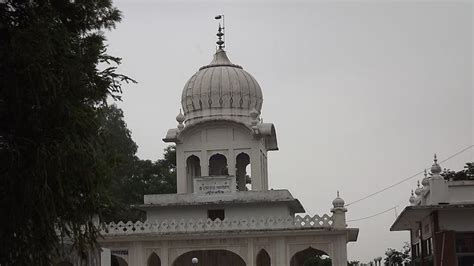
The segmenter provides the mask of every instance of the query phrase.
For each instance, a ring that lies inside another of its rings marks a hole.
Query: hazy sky
[[[280,151],[269,153],[269,187],[287,189],[301,201],[309,214],[322,214],[328,212],[338,189],[346,204],[431,166],[434,151],[443,159],[472,144],[474,131],[473,58],[473,8],[471,3],[398,2],[394,1],[297,3],[293,2],[172,1],[119,1],[115,4],[123,11],[123,20],[113,32],[107,33],[110,53],[124,58],[120,71],[136,79],[140,83],[124,87],[124,101],[118,105],[124,110],[126,121],[139,148],[139,157],[155,160],[161,157],[166,144],[161,141],[169,128],[176,127],[175,117],[179,111],[181,94],[185,82],[202,66],[210,62],[214,51],[217,22],[212,18],[218,14],[225,13],[227,52],[232,62],[241,65],[256,78],[263,90],[264,100],[262,115],[265,122],[275,123]],[[401,248],[404,241],[409,241],[409,233],[390,232],[389,228],[395,218],[395,210],[370,219],[349,223],[350,227],[360,227],[359,240],[348,245],[349,259],[367,261],[383,254],[388,247]],[[409,195],[421,175],[381,194],[348,207],[347,219],[357,219],[375,214],[397,205],[398,214],[408,203]],[[465,162],[474,160],[474,148],[441,165],[459,171]]]

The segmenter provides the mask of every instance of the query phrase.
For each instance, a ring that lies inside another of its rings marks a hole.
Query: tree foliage
[[[390,247],[387,251],[391,250],[390,251],[392,252],[389,252],[390,256],[387,255],[384,260],[384,264],[387,265],[402,265],[405,263],[411,263],[411,253],[410,255],[411,248],[409,243],[405,242],[403,246],[402,250],[399,251]]]
[[[144,213],[130,206],[132,205],[143,204],[143,195],[148,194],[176,193],[176,155],[175,146],[168,146],[164,152],[163,158],[156,161],[146,160],[141,160],[136,156],[137,146],[131,137],[131,133],[124,120],[123,111],[115,105],[112,105],[101,108],[100,113],[100,133],[103,137],[104,141],[104,160],[110,168],[109,174],[110,184],[107,188],[109,199],[107,213],[103,216],[104,222],[119,221],[135,221],[145,219]]]
[[[330,257],[324,256],[312,256],[304,261],[303,266],[330,266],[332,265],[332,261]]]
[[[120,99],[122,82],[132,81],[127,77],[116,72],[116,65],[120,63],[120,58],[108,55],[102,30],[111,29],[120,21],[120,12],[112,6],[111,0],[78,0],[74,1],[60,0],[6,0],[0,2],[0,158],[1,162],[0,209],[2,224],[0,231],[0,265],[49,265],[54,251],[58,246],[61,236],[66,236],[74,241],[74,246],[82,251],[97,238],[97,232],[91,221],[94,214],[102,215],[107,201],[104,191],[113,170],[105,159],[108,155],[103,141],[107,136],[102,130],[100,109],[107,105],[107,98]]]
[[[447,180],[452,180],[456,181],[461,180],[474,180],[474,162],[467,162],[463,170],[457,171],[453,171],[449,169],[444,169],[444,171],[440,174]]]

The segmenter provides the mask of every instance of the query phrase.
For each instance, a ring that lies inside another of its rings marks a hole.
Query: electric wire
[[[377,213],[376,214],[361,218],[349,220],[346,221],[348,222],[353,222],[369,219],[380,215],[388,212],[398,207],[398,206],[399,205],[395,206],[381,212]]]
[[[396,205],[390,208],[375,214],[368,216],[356,219],[352,219],[347,221],[348,222],[354,222],[369,219],[386,213],[392,210],[395,210],[395,217],[398,217],[398,212],[397,214],[396,209],[406,201],[403,200]]]
[[[376,195],[381,193],[396,186],[409,180],[419,175],[420,174],[424,173],[424,170],[418,172],[417,173],[403,179],[389,186],[372,193],[368,195],[351,202],[345,205],[346,207],[359,202]],[[474,145],[471,144],[463,149],[448,157],[438,162],[440,163],[440,164],[447,161],[472,148]],[[396,207],[392,207],[391,209],[395,208]]]

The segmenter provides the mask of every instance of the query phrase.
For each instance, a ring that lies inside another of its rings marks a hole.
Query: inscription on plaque
[[[236,191],[235,177],[229,176],[216,176],[211,177],[206,177],[196,178],[194,181],[194,188],[195,193],[199,194],[212,196],[213,195],[219,195],[231,193]]]

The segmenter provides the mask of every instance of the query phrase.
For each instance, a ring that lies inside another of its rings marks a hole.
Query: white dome
[[[343,199],[339,197],[339,192],[337,192],[337,196],[333,201],[332,203],[334,208],[343,208],[345,205],[345,203]]]
[[[181,109],[179,113],[176,117],[176,121],[179,123],[181,123],[185,121],[185,116],[182,114]]]
[[[263,98],[262,91],[256,80],[240,66],[231,63],[224,50],[219,49],[214,56],[214,58],[210,64],[202,67],[188,81],[183,89],[182,98],[182,107],[188,124],[191,120],[209,117],[216,118],[235,118],[246,121],[249,119],[250,113],[254,108],[259,114],[262,108]]]
[[[429,178],[428,177],[424,177],[422,180],[421,185],[422,183],[423,187],[428,187],[429,185]]]
[[[409,199],[410,204],[414,205],[413,204],[415,203],[416,199],[413,193],[413,189],[411,192],[411,195]]]
[[[434,162],[431,168],[431,171],[432,175],[436,176],[440,174],[442,172],[442,168],[441,167],[437,162],[437,156],[438,155],[434,154]]]
[[[431,168],[431,173],[434,175],[439,175],[442,171],[441,166],[439,164],[435,163],[434,163]]]
[[[415,191],[415,193],[418,197],[419,196],[422,194],[423,190],[421,187],[417,187]]]

